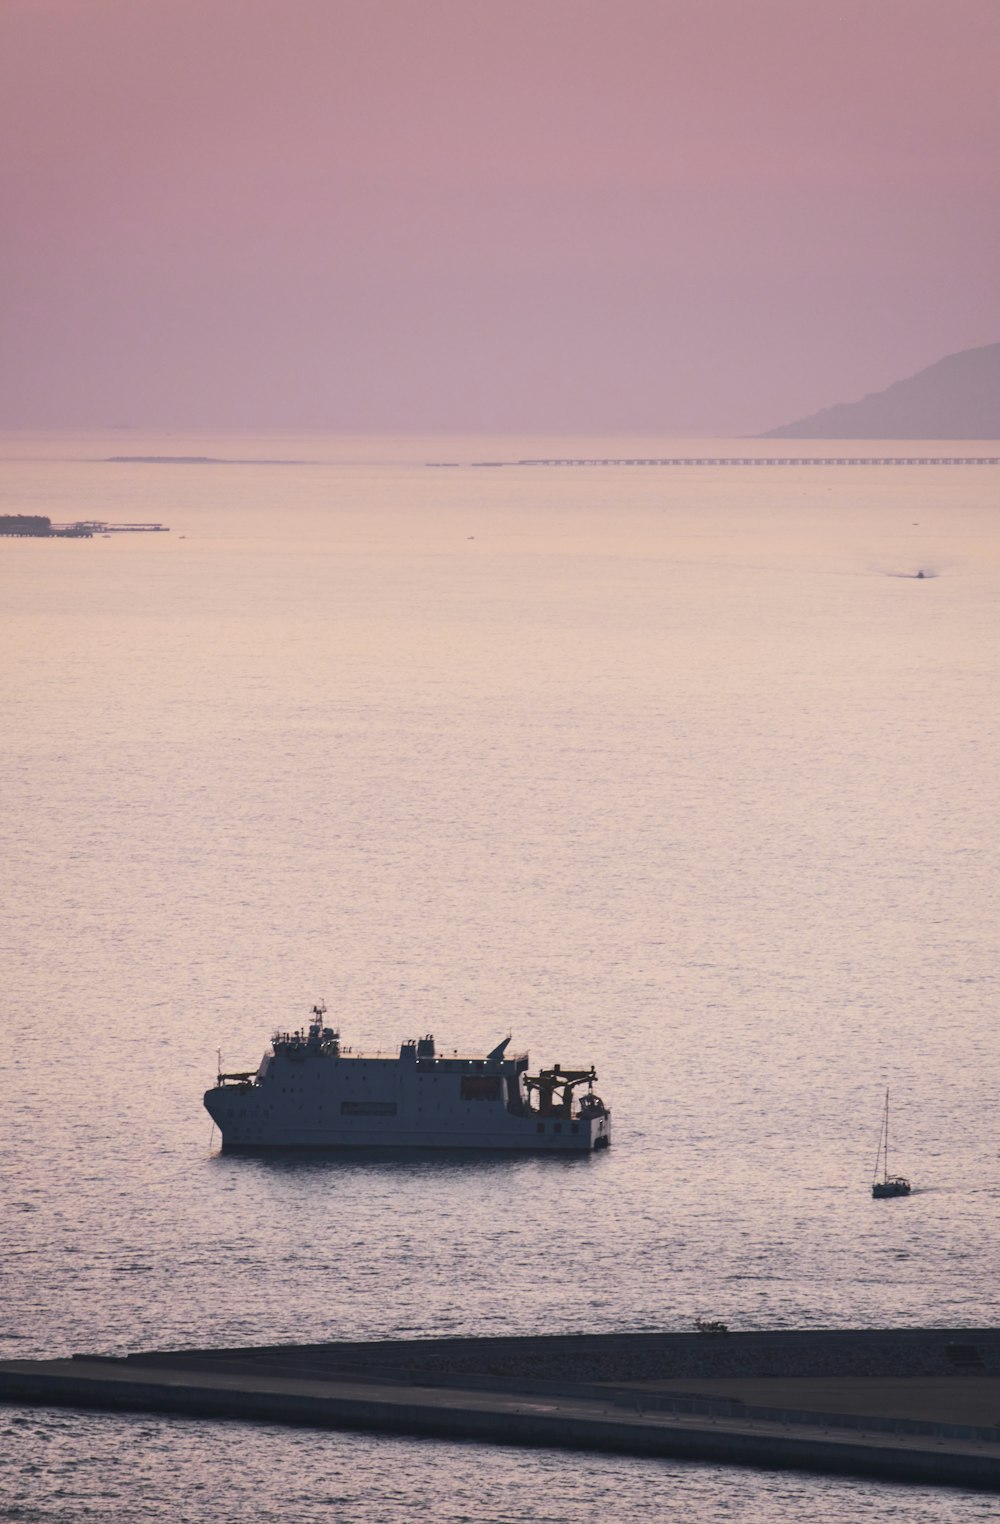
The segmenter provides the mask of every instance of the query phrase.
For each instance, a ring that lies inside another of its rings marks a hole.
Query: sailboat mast
[[[890,1176],[889,1165],[889,1119],[890,1087],[886,1085],[883,1120],[880,1133],[879,1146],[872,1186],[872,1194],[877,1199],[910,1195],[911,1189],[910,1182],[901,1176]],[[880,1157],[883,1165],[882,1179],[878,1180],[878,1166]]]

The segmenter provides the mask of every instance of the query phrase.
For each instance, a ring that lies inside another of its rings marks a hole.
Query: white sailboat
[[[904,1196],[911,1194],[911,1185],[908,1179],[899,1175],[889,1175],[889,1087],[886,1087],[884,1113],[872,1182],[872,1196],[876,1199]],[[879,1179],[880,1165],[882,1169],[882,1175]]]

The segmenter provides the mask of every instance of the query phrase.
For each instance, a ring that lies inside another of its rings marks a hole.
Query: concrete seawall
[[[403,1366],[451,1353],[452,1363],[485,1365],[505,1347],[506,1364],[515,1352],[542,1363],[554,1353],[552,1340],[401,1341],[397,1344],[285,1346],[262,1349],[156,1352],[119,1359],[80,1358],[0,1363],[0,1400],[10,1403],[182,1414],[193,1417],[370,1430],[415,1436],[607,1451],[655,1457],[827,1472],[1000,1491],[1000,1426],[949,1423],[943,1410],[939,1421],[909,1422],[887,1413],[824,1413],[791,1407],[777,1408],[711,1393],[664,1391],[662,1378],[630,1386],[441,1372],[429,1379],[408,1368],[387,1376],[383,1366],[392,1352]],[[625,1342],[639,1358],[644,1340],[682,1352],[689,1335],[583,1336],[561,1340],[564,1356],[585,1357],[591,1364]],[[955,1378],[964,1390],[971,1382],[985,1414],[1000,1394],[999,1378],[983,1373]],[[886,1333],[871,1333],[871,1343],[885,1350]],[[868,1341],[862,1332],[852,1335],[854,1353]],[[704,1350],[707,1365],[717,1364],[723,1353]],[[372,1357],[382,1369],[378,1374],[360,1368]],[[988,1330],[980,1334],[978,1347],[998,1337]],[[901,1377],[904,1389],[922,1378]],[[730,1343],[762,1337],[735,1335]],[[887,1401],[884,1380],[879,1402]]]

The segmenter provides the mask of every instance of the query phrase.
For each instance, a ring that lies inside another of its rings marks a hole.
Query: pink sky
[[[3,372],[0,427],[137,425],[144,427],[749,432],[880,387],[955,349],[1000,340],[1000,117],[996,81],[1000,25],[998,0],[544,0],[5,0],[0,12],[0,173]]]

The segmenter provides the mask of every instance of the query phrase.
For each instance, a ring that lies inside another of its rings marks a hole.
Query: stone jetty
[[[1000,1491],[1000,1330],[801,1330],[731,1333],[709,1323],[695,1333],[568,1334],[279,1345],[163,1351],[0,1362],[0,1400],[9,1403],[182,1414],[199,1419],[225,1418],[387,1432],[415,1436],[617,1452],[656,1457],[818,1471]]]

